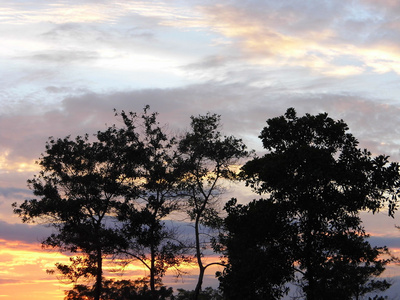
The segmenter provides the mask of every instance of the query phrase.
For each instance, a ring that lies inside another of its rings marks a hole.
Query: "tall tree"
[[[110,127],[104,132],[98,134],[99,139],[103,141],[124,141],[124,155],[121,163],[125,166],[124,175],[131,180],[134,190],[134,197],[127,197],[118,213],[118,219],[122,224],[122,231],[129,244],[128,249],[120,249],[123,253],[142,262],[149,271],[151,291],[156,299],[156,284],[170,267],[179,271],[178,267],[182,262],[190,260],[185,254],[187,247],[183,242],[179,240],[173,227],[165,223],[165,218],[180,207],[182,197],[179,188],[183,173],[176,148],[177,144],[176,139],[173,135],[167,133],[165,128],[161,127],[157,119],[157,113],[149,113],[149,106],[146,106],[142,115],[131,112],[126,114],[123,110],[120,115],[124,125],[121,129],[114,126]]]
[[[115,254],[116,244],[125,247],[125,241],[116,232],[114,224],[115,216],[122,199],[129,189],[121,175],[122,173],[121,166],[118,162],[119,154],[114,147],[109,147],[103,143],[89,141],[88,135],[74,139],[68,137],[56,140],[50,139],[46,145],[46,152],[38,162],[42,170],[32,179],[28,183],[34,194],[38,199],[25,200],[21,205],[13,204],[15,213],[22,217],[23,222],[41,222],[49,225],[54,228],[55,232],[42,242],[42,246],[60,249],[60,251],[73,253],[78,256],[71,258],[71,265],[57,264],[57,269],[69,279],[76,280],[82,276],[95,278],[95,300],[99,300],[101,295],[104,257]]]
[[[267,120],[267,125],[262,131],[260,137],[267,152],[263,157],[256,158],[246,164],[243,169],[248,184],[261,194],[269,195],[270,202],[277,203],[287,209],[291,224],[297,234],[297,243],[292,251],[296,254],[294,266],[300,275],[299,283],[308,300],[319,299],[350,299],[376,287],[387,287],[387,284],[369,284],[371,277],[381,274],[387,261],[378,257],[387,249],[372,247],[369,243],[359,215],[360,211],[377,211],[387,204],[389,208],[389,215],[393,215],[396,208],[396,194],[399,181],[399,167],[397,163],[389,163],[387,156],[381,155],[373,158],[369,151],[358,148],[358,141],[348,131],[348,127],[342,120],[336,121],[328,117],[326,113],[297,117],[295,110],[290,107],[285,115]]]
[[[147,105],[142,114],[121,112],[123,127],[112,126],[96,134],[91,141],[87,135],[73,140],[69,137],[62,139],[50,139],[46,146],[46,153],[39,161],[42,171],[29,182],[30,187],[39,199],[27,200],[19,206],[14,203],[14,212],[21,216],[24,222],[42,222],[54,227],[57,231],[43,242],[44,246],[56,248],[62,251],[76,253],[77,257],[71,257],[71,265],[57,264],[57,269],[67,278],[75,280],[83,276],[96,278],[94,292],[96,300],[101,296],[103,258],[125,255],[138,259],[149,269],[151,294],[156,298],[156,285],[169,267],[178,267],[186,258],[184,244],[177,240],[172,228],[167,226],[164,220],[171,212],[177,209],[179,197],[177,188],[182,172],[177,162],[176,145],[175,139],[164,132],[156,120],[157,113],[150,113]]]
[[[215,228],[219,228],[221,224],[217,205],[219,197],[223,191],[221,184],[222,180],[235,180],[238,176],[232,167],[239,159],[248,157],[249,153],[246,151],[246,147],[242,141],[232,136],[223,136],[219,130],[220,124],[220,116],[215,114],[208,114],[204,116],[191,117],[191,130],[184,135],[179,144],[179,149],[182,155],[182,164],[186,170],[185,177],[183,183],[183,188],[187,191],[189,198],[188,214],[193,222],[195,233],[195,254],[199,270],[199,275],[194,298],[197,300],[201,289],[205,271],[208,267],[214,264],[221,264],[221,262],[203,263],[203,250],[210,241],[202,237],[202,227]]]

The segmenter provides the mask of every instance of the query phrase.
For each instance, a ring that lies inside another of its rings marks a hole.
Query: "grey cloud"
[[[400,248],[400,240],[398,237],[394,237],[376,236],[372,236],[368,238],[368,240],[372,246],[382,247],[385,246],[389,248]]]
[[[370,9],[380,13],[384,14],[393,15],[391,16],[397,15],[400,11],[400,3],[396,1],[386,0],[359,0],[359,3],[365,5],[370,8]]]
[[[4,239],[10,241],[19,241],[27,243],[36,243],[41,242],[45,238],[51,234],[51,229],[40,225],[15,224],[10,224],[4,221],[0,221],[0,239]]]
[[[128,10],[122,13],[115,22],[107,23],[67,23],[54,25],[48,30],[40,35],[40,38],[47,42],[51,42],[52,44],[62,48],[66,45],[80,49],[85,46],[85,49],[108,48],[120,51],[132,51],[139,48],[146,47],[152,47],[159,46],[158,40],[158,36],[164,27],[159,25],[160,21],[158,18],[139,15],[131,12]],[[98,55],[94,50],[95,55],[89,55],[89,59]]]
[[[0,186],[0,196],[2,196],[6,198],[11,197],[18,197],[22,196],[25,197],[32,194],[26,189],[25,189],[14,187],[4,187]]]
[[[48,39],[54,40],[58,40],[68,38],[83,38],[85,37],[85,33],[84,31],[85,27],[83,24],[73,23],[63,23],[65,24],[61,24],[53,25],[52,28],[40,34],[41,37]]]
[[[375,148],[371,151],[387,150],[391,153],[396,151],[397,144],[395,140],[399,133],[400,123],[398,117],[399,109],[398,105],[384,105],[362,96],[303,92],[298,94],[273,87],[257,88],[237,83],[225,84],[208,83],[201,85],[194,85],[181,88],[136,90],[123,92],[112,92],[105,94],[88,93],[80,96],[65,98],[58,110],[51,110],[42,115],[6,116],[0,117],[0,127],[13,129],[0,132],[1,145],[12,149],[10,156],[36,159],[43,150],[45,142],[49,136],[59,137],[80,135],[86,133],[92,134],[119,121],[114,117],[113,109],[131,111],[141,111],[148,103],[153,110],[160,112],[159,119],[161,123],[168,123],[172,130],[183,130],[189,126],[190,116],[211,112],[221,114],[225,132],[243,138],[253,146],[259,147],[258,135],[268,118],[283,114],[288,107],[295,107],[299,114],[327,112],[334,118],[342,118],[349,125],[352,132],[364,145],[370,143]],[[400,157],[396,153],[395,160]]]
[[[325,28],[329,28],[345,12],[349,4],[347,3],[340,3],[333,1],[309,1],[305,2],[291,1],[261,1],[244,1],[229,2],[225,1],[223,6],[219,3],[216,5],[202,6],[203,11],[217,19],[219,16],[226,17],[231,17],[235,16],[236,23],[246,25],[255,24],[264,25],[264,29],[271,28],[279,28],[278,32],[285,34],[291,34],[296,33],[297,36],[312,32],[317,32]]]
[[[252,11],[256,16],[262,20],[268,20],[268,25],[273,25],[282,28],[282,31],[293,32],[301,35],[306,32],[317,32],[323,28],[327,28],[331,27],[338,17],[344,13],[347,7],[345,3],[339,3],[335,1],[309,1],[305,2],[289,1],[270,1],[266,7],[262,10],[257,10],[257,1],[253,1]],[[263,18],[262,17],[267,14],[271,17]]]
[[[389,297],[386,299],[399,299],[400,297],[400,276],[394,276],[390,277],[384,278],[388,280],[388,282],[392,284],[390,288],[384,292],[378,293],[380,295]],[[391,274],[390,269],[389,272],[385,272],[382,277],[384,277],[388,275],[390,276]],[[398,265],[397,265],[393,267],[398,269]],[[376,295],[372,295],[370,296],[374,296]]]
[[[136,26],[134,27],[129,28],[125,31],[125,35],[128,37],[136,39],[137,38],[154,41],[155,37],[155,33],[152,30]]]
[[[0,285],[15,284],[24,282],[23,280],[7,279],[0,279]]]
[[[45,91],[50,93],[57,94],[65,94],[69,95],[74,94],[82,94],[87,93],[87,90],[82,88],[77,87],[61,86],[47,86],[45,89]]]
[[[259,27],[258,36],[253,36],[254,41],[263,39],[270,40],[283,41],[283,37],[313,41],[326,48],[345,49],[350,46],[364,48],[372,47],[389,46],[399,51],[400,29],[398,21],[398,13],[400,9],[400,5],[394,1],[359,0],[342,2],[336,1],[262,1],[226,2],[201,6],[204,13],[217,24],[228,20],[239,27],[243,26],[248,28]],[[236,37],[237,44],[243,49],[247,48],[246,41],[252,33],[248,33]],[[280,55],[279,51],[269,51],[268,45],[263,50],[257,49],[258,55],[265,57]]]
[[[24,173],[21,177],[16,178],[11,171],[8,176],[3,174],[0,175],[0,176],[5,179],[0,181],[0,204],[1,220],[4,222],[12,222],[16,220],[17,216],[13,214],[13,210],[12,203],[16,202],[16,203],[20,204],[26,199],[30,199],[34,198],[33,193],[27,188],[26,183],[27,179],[34,175]]]
[[[209,56],[203,59],[198,62],[184,66],[185,69],[205,69],[223,67],[227,64],[226,63],[230,61],[231,59],[226,56],[220,55],[212,55],[214,56]]]
[[[32,56],[23,57],[24,59],[28,59],[39,62],[46,62],[65,63],[85,61],[98,59],[101,56],[95,51],[87,51],[61,50],[59,51],[48,51],[31,55]]]

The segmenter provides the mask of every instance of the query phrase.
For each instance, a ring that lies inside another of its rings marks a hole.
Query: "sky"
[[[11,204],[32,197],[25,183],[39,170],[35,162],[44,151],[47,138],[91,134],[117,122],[112,109],[140,112],[146,104],[159,113],[159,121],[175,131],[188,129],[191,116],[209,112],[220,114],[224,133],[242,138],[249,148],[262,154],[263,150],[258,136],[268,118],[281,115],[290,107],[294,107],[299,115],[326,112],[334,119],[343,119],[360,143],[360,147],[369,149],[374,155],[385,154],[393,161],[400,161],[400,19],[400,2],[393,0],[317,0],[297,1],[253,0],[121,1],[101,0],[59,1],[37,0],[0,0],[0,220],[0,299],[62,299],[65,287],[44,271],[56,262],[67,258],[61,254],[42,250],[39,242],[50,230],[23,223],[12,212]],[[388,245],[396,254],[400,248],[399,216],[392,219],[382,212],[375,215],[363,214],[365,226],[375,244]],[[394,286],[389,294],[393,297],[400,294],[400,266],[390,266],[384,275],[393,278]],[[185,280],[175,284],[187,286],[196,274],[195,269]],[[253,197],[248,191],[237,191],[243,200]],[[209,273],[208,283],[213,284],[213,276]]]

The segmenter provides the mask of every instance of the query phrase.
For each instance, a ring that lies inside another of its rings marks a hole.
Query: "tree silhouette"
[[[46,154],[41,157],[39,164],[42,170],[33,179],[28,181],[30,187],[39,199],[29,199],[20,205],[14,204],[14,212],[20,216],[24,222],[41,222],[53,227],[56,231],[41,244],[45,246],[76,254],[69,265],[57,263],[56,268],[65,278],[75,282],[82,277],[95,277],[94,299],[98,300],[102,292],[103,264],[104,257],[134,258],[139,260],[150,270],[150,288],[156,299],[156,283],[170,267],[178,267],[182,262],[187,260],[185,253],[187,247],[175,237],[173,229],[166,226],[164,218],[179,207],[179,196],[177,188],[182,172],[177,162],[178,156],[173,148],[176,143],[174,138],[169,138],[163,131],[156,120],[157,113],[149,114],[147,105],[143,114],[121,112],[124,127],[118,129],[115,125],[97,133],[90,141],[88,135],[74,139],[67,137],[63,139],[50,139],[46,146]]]
[[[358,148],[358,141],[348,132],[348,127],[342,120],[336,121],[328,117],[326,113],[297,117],[295,110],[291,108],[282,116],[267,120],[267,125],[261,133],[260,137],[267,152],[264,156],[249,161],[242,169],[248,184],[258,193],[267,195],[269,200],[287,211],[285,215],[297,240],[296,244],[292,250],[295,260],[294,266],[299,277],[298,282],[308,300],[319,299],[350,299],[361,295],[375,287],[387,287],[388,283],[381,285],[369,281],[371,277],[381,274],[387,261],[378,257],[388,249],[373,247],[369,244],[359,214],[360,210],[376,212],[387,204],[391,216],[396,208],[396,195],[399,179],[399,167],[397,163],[389,163],[388,157],[383,155],[372,157],[370,152]],[[265,239],[272,243],[274,239]],[[270,228],[263,228],[268,232]]]
[[[74,139],[68,137],[61,139],[50,139],[46,145],[46,152],[38,162],[42,170],[32,179],[28,183],[34,194],[40,200],[34,199],[25,200],[19,207],[14,203],[14,212],[21,217],[23,222],[33,222],[38,221],[52,226],[56,231],[41,243],[45,247],[56,248],[63,252],[70,252],[78,255],[71,258],[71,265],[59,264],[55,265],[60,273],[70,280],[75,281],[81,277],[96,277],[94,300],[99,300],[102,286],[103,266],[104,257],[113,255],[118,247],[126,247],[126,242],[117,232],[113,223],[122,199],[129,189],[126,181],[120,178],[122,171],[118,159],[118,153],[114,149],[100,142],[90,142],[88,135]]]
[[[215,114],[208,114],[204,116],[191,117],[191,130],[184,135],[179,144],[179,149],[182,154],[182,164],[186,168],[185,179],[183,182],[183,188],[188,192],[189,200],[188,213],[194,224],[195,234],[195,246],[197,263],[199,268],[199,275],[194,297],[194,299],[198,299],[202,284],[205,270],[211,265],[216,264],[221,264],[221,262],[215,262],[208,264],[203,263],[203,254],[202,250],[206,245],[207,241],[202,239],[201,226],[212,228],[220,228],[221,222],[216,205],[223,190],[220,185],[222,180],[233,180],[238,177],[232,167],[239,159],[248,157],[248,153],[245,146],[241,140],[231,136],[223,136],[219,130],[220,124],[220,116]]]
[[[110,127],[104,132],[99,132],[97,136],[104,142],[121,145],[122,150],[121,163],[124,167],[124,176],[130,180],[134,193],[131,197],[127,197],[118,211],[118,219],[122,226],[121,231],[128,244],[127,249],[120,249],[123,254],[138,260],[149,270],[151,291],[156,295],[156,284],[170,267],[180,272],[178,268],[181,263],[190,261],[189,257],[185,254],[189,247],[179,240],[174,228],[165,224],[164,219],[173,212],[179,209],[182,203],[182,197],[179,186],[183,176],[183,171],[179,161],[179,155],[176,148],[177,142],[175,137],[166,133],[166,129],[161,127],[157,119],[157,113],[149,113],[149,107],[146,106],[142,115],[131,112],[126,114],[123,110],[120,115],[124,125],[121,129],[114,126]]]

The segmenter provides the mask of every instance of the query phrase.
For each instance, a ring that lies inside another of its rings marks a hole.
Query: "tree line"
[[[387,290],[391,283],[378,277],[393,258],[386,247],[373,247],[369,242],[360,217],[360,212],[387,209],[390,217],[395,215],[400,178],[399,165],[384,155],[373,156],[368,150],[359,148],[358,142],[343,120],[333,120],[325,113],[298,117],[294,108],[289,108],[284,115],[269,119],[260,135],[266,154],[258,156],[247,148],[241,139],[221,134],[220,116],[215,114],[192,116],[189,131],[175,135],[157,121],[157,115],[147,105],[142,113],[124,111],[114,113],[121,122],[93,135],[49,139],[44,153],[38,161],[41,171],[27,182],[35,197],[13,205],[14,211],[25,222],[40,223],[52,226],[55,232],[41,242],[43,246],[71,254],[69,264],[59,263],[50,271],[75,283],[73,289],[66,292],[66,299],[196,299],[281,299],[295,286],[301,299],[358,299],[373,292]],[[161,282],[168,269],[180,276],[185,263],[197,264],[199,274],[195,291],[180,290],[177,296]],[[138,260],[148,271],[148,277],[131,281],[106,278],[103,266],[106,259],[124,266]],[[226,182],[242,180],[260,197],[247,204],[238,204],[238,200],[222,201]],[[205,270],[212,265],[220,265],[224,271],[217,272],[219,292],[202,288]],[[193,239],[180,233],[177,220],[184,218],[193,228]],[[205,262],[204,257],[210,251],[218,253],[221,259],[210,263]],[[93,284],[81,284],[80,279],[92,280]]]

